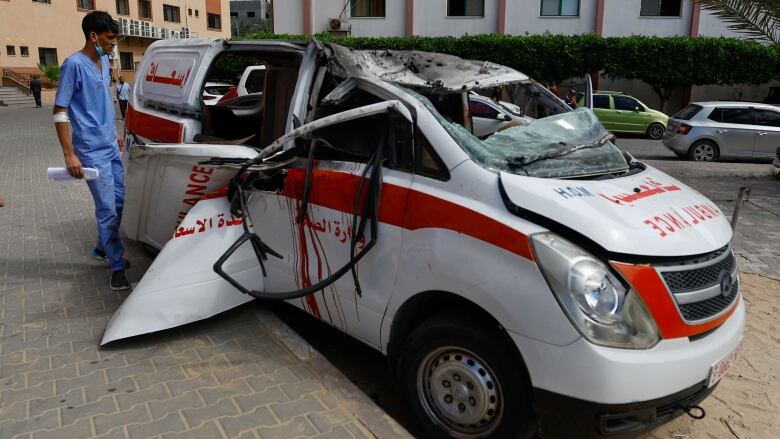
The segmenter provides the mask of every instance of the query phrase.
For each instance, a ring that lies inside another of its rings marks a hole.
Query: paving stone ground
[[[0,208],[0,439],[25,438],[275,438],[312,437],[333,438],[406,437],[406,433],[327,362],[292,333],[279,320],[256,305],[245,306],[207,321],[98,348],[107,321],[128,293],[109,291],[107,266],[88,257],[97,237],[92,204],[85,183],[51,184],[46,178],[46,167],[62,165],[62,156],[51,124],[51,109],[0,109],[0,197],[5,197],[5,207]],[[129,245],[126,254],[132,265],[128,273],[131,282],[139,281],[151,261],[138,246]]]

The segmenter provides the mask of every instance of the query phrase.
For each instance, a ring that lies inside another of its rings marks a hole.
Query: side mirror
[[[511,119],[507,114],[503,113],[499,113],[496,117],[497,120],[504,121],[510,121]]]
[[[638,112],[642,111],[640,107],[639,108],[638,106],[633,109],[635,110],[633,111]]]

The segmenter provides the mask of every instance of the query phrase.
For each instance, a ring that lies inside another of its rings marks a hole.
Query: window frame
[[[51,4],[51,0],[32,0],[33,3],[44,4]]]
[[[138,0],[138,14],[139,20],[153,21],[153,11],[152,4],[151,0]],[[141,13],[142,9],[140,4],[144,3],[148,4],[148,10],[149,14],[148,17],[142,16]]]
[[[96,10],[96,1],[94,0],[76,0],[77,6],[77,10],[82,11],[92,11]],[[82,7],[81,5],[82,1],[89,1],[91,5],[91,7],[87,8]]]
[[[446,18],[485,18],[485,0],[481,0],[482,6],[482,10],[481,14],[477,15],[475,14],[471,15],[467,14],[459,15],[451,15],[450,10],[450,3],[454,0],[447,0],[446,7]],[[464,7],[466,7],[469,0],[464,0]]]
[[[222,29],[221,14],[207,13],[207,28],[208,30],[212,30],[221,31]],[[212,27],[211,24],[211,20],[210,20],[212,16],[218,17],[217,20],[218,25],[219,23],[219,27]]]
[[[354,6],[357,1],[365,1],[369,2],[369,7],[371,4],[370,2],[375,0],[349,0],[349,4],[350,18],[356,18],[360,19],[365,18],[387,18],[387,0],[377,0],[382,2],[383,15],[355,15],[354,12],[355,8]]]
[[[615,110],[624,111],[635,111],[636,107],[639,107],[641,113],[643,107],[638,100],[632,97],[623,95],[615,95],[617,96],[612,96],[613,100],[613,106]],[[618,108],[618,99],[620,98],[630,100],[634,102],[634,107],[628,109],[624,108]]]
[[[16,49],[14,45],[6,45],[6,56],[17,56],[16,53]]]
[[[163,21],[171,23],[181,23],[181,7],[167,4],[163,4]],[[175,20],[173,19],[169,20],[167,16],[167,12],[175,12],[175,16]]]
[[[38,49],[39,59],[39,63],[45,65],[59,65],[58,60],[57,48],[43,47],[39,47]],[[44,63],[43,57],[41,56],[44,52],[42,51],[52,51],[54,55],[54,63],[52,64],[48,64]]]
[[[20,57],[29,57],[29,46],[19,46],[20,49],[19,54]]]
[[[135,69],[135,61],[133,56],[133,52],[124,51],[120,51],[119,54],[119,59],[120,69],[123,71],[134,71]],[[128,55],[129,53],[129,59],[131,67],[129,68],[125,68],[125,63],[126,59],[123,59],[123,55]]]
[[[612,96],[610,95],[598,94],[600,95],[593,95],[593,106],[594,110],[596,109],[607,110],[611,110],[613,109]],[[597,107],[596,104],[596,98],[606,98],[607,106],[608,107]]]
[[[566,17],[579,17],[581,10],[581,0],[576,0],[577,4],[577,10],[576,14],[570,15],[571,14],[562,15],[563,5],[564,0],[558,0],[558,14],[543,14],[543,1],[545,0],[540,0],[539,17],[555,17],[559,18]]]
[[[435,148],[419,127],[415,123],[414,132],[414,148],[413,152],[414,156],[414,174],[441,181],[449,181],[451,177],[448,169]],[[425,149],[436,164],[437,169],[423,167],[422,162],[422,149]]]
[[[129,0],[117,0],[115,1],[116,13],[118,15],[129,16],[130,14]],[[120,12],[120,3],[124,4],[126,8],[126,13]]]
[[[472,118],[476,117],[477,118],[493,120],[499,120],[498,116],[503,113],[501,110],[490,104],[481,101],[477,99],[469,99],[469,112]],[[495,113],[495,117],[488,117],[481,115],[476,114],[473,110],[473,104],[480,105],[486,107],[491,110]]]
[[[755,125],[761,127],[780,128],[780,111],[776,111],[771,109],[763,108],[752,108],[752,117]],[[771,125],[759,123],[759,114],[764,112],[773,114],[777,117],[778,125]]]
[[[661,4],[663,0],[655,0],[657,3],[657,14],[647,14],[643,13],[642,6],[642,1],[640,0],[640,11],[639,18],[682,18],[683,10],[683,0],[673,0],[678,2],[678,15],[661,15]]]
[[[754,121],[753,111],[751,107],[720,107],[716,106],[710,113],[707,117],[708,119],[717,123],[723,124],[740,125],[755,125],[755,119]],[[723,110],[746,110],[748,113],[748,121],[745,123],[738,122],[724,121],[723,114]],[[718,118],[716,119],[712,117],[717,111]]]

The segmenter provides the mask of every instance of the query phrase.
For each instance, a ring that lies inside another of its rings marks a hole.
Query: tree
[[[775,44],[780,44],[780,0],[692,0],[713,13],[718,17],[729,24],[729,28],[737,32],[742,33],[758,40],[769,41]]]
[[[39,62],[38,67],[42,71],[43,75],[51,81],[57,83],[60,71],[59,66],[55,65],[45,65]]]

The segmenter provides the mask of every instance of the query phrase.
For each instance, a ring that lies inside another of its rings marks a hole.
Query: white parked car
[[[229,92],[230,88],[234,86],[228,83],[216,82],[208,82],[204,85],[202,96],[204,104],[209,106],[214,105],[222,98],[222,96]]]
[[[154,67],[162,78],[180,70],[185,55],[193,73],[177,86],[151,76],[134,84],[132,106],[146,116],[129,120],[125,215],[121,226],[127,237],[162,249],[153,264],[107,325],[102,344],[203,320],[255,298],[285,301],[382,352],[394,364],[400,389],[421,428],[431,437],[519,437],[537,427],[544,437],[634,435],[696,408],[714,389],[737,357],[744,330],[745,312],[729,222],[714,203],[671,176],[621,153],[591,110],[572,110],[538,83],[512,68],[440,54],[397,51],[354,51],[325,42],[189,40],[157,40],[146,52],[140,71]],[[219,125],[211,122],[198,93],[210,67],[224,54],[250,53],[267,61],[261,110],[225,112]],[[480,138],[472,134],[468,93],[475,88],[515,87],[534,101],[512,103],[526,109],[546,105],[548,116]],[[232,130],[247,126],[258,129],[253,146],[194,143],[196,136],[241,138]]]
[[[477,137],[481,138],[486,137],[508,126],[526,125],[534,119],[524,115],[521,108],[513,103],[502,101],[496,101],[475,93],[469,95],[470,114],[472,118],[473,130],[473,134]]]

